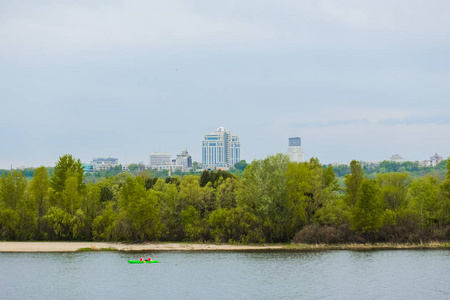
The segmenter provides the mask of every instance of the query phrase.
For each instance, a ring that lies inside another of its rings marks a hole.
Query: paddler
[[[140,261],[143,261],[143,258],[141,256]]]
[[[148,260],[145,261],[151,261],[151,257],[149,255]]]

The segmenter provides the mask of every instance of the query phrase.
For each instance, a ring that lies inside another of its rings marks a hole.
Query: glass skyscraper
[[[240,161],[240,144],[238,135],[230,133],[225,127],[219,127],[216,132],[210,133],[205,134],[205,135],[202,147],[202,164],[204,169],[224,168],[228,168],[232,166],[236,163]]]

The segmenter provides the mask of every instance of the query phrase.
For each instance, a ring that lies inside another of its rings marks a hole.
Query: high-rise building
[[[292,137],[294,138],[289,138],[289,145],[287,151],[287,155],[288,155],[291,162],[296,162],[296,163],[304,161],[304,157],[303,152],[301,145],[301,138],[299,137]]]
[[[202,164],[204,169],[222,168],[226,169],[233,166],[235,164],[240,161],[240,144],[238,135],[230,133],[225,127],[220,127],[214,132],[205,134],[204,140],[202,146]]]
[[[177,155],[176,160],[175,166],[178,168],[181,168],[181,171],[184,172],[189,172],[192,167],[192,159],[187,150],[185,150],[180,153],[182,154]]]

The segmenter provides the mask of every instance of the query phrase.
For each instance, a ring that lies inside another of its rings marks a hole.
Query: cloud
[[[313,128],[334,127],[338,127],[350,125],[356,125],[369,124],[369,121],[366,119],[350,119],[348,120],[332,120],[324,122],[325,121],[312,121],[306,122],[292,123],[288,126],[291,128]]]
[[[338,4],[334,1],[297,1],[285,0],[276,2],[266,1],[243,1],[232,0],[221,3],[200,0],[184,1],[177,0],[157,1],[132,0],[128,1],[93,1],[59,2],[44,0],[38,2],[5,0],[0,3],[0,54],[9,57],[20,55],[58,54],[62,55],[106,53],[117,51],[164,51],[168,49],[194,49],[215,47],[233,49],[265,49],[293,47],[312,48],[332,45],[347,48],[361,47],[369,42],[368,48],[374,47],[383,49],[383,45],[398,44],[398,40],[409,43],[437,40],[446,42],[450,29],[450,21],[446,13],[450,7],[449,1],[434,1],[425,5],[420,1],[348,1]]]
[[[432,124],[441,125],[450,125],[450,116],[446,115],[418,116],[420,115],[411,115],[404,118],[391,118],[383,119],[379,120],[379,124],[388,126],[407,125],[407,126],[418,125]]]

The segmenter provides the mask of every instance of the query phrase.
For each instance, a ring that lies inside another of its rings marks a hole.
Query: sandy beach
[[[275,250],[306,251],[329,250],[378,250],[423,249],[450,249],[450,243],[444,243],[434,242],[423,244],[397,244],[387,243],[365,244],[340,244],[336,245],[322,244],[285,244],[243,245],[221,244],[204,244],[182,243],[150,243],[134,244],[116,243],[94,242],[0,242],[0,252],[64,252],[114,250],[119,251],[234,251]]]
[[[260,250],[283,250],[283,245],[263,245],[259,246],[245,245],[211,244],[197,244],[175,243],[155,243],[133,244],[114,243],[94,242],[0,242],[0,252],[69,252],[78,251],[82,249],[100,250],[105,249],[112,249],[120,251],[208,251],[212,250],[221,251]]]

